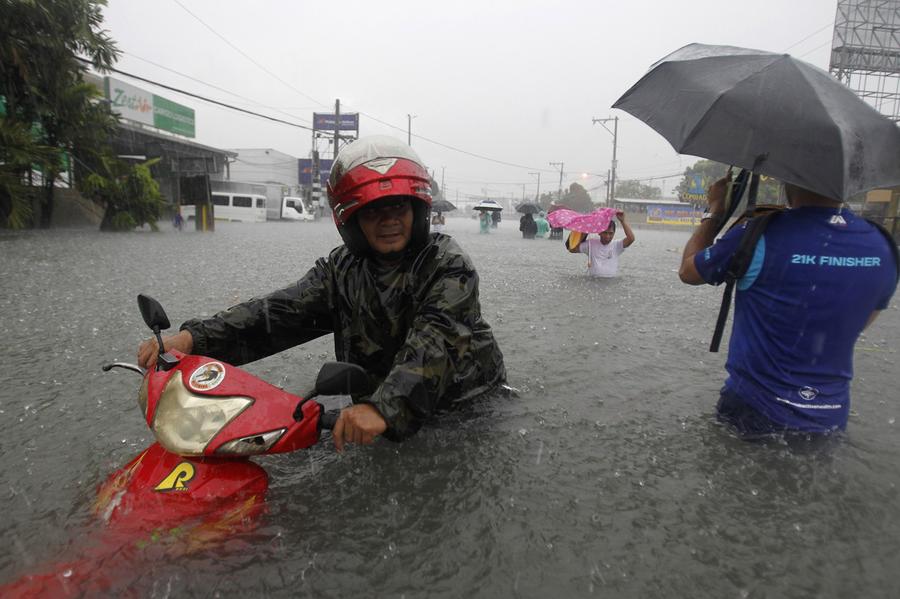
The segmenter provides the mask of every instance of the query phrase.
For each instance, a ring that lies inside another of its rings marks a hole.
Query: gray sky
[[[726,0],[563,1],[554,3],[525,0],[433,2],[314,2],[280,0],[160,0],[153,2],[110,0],[104,24],[123,52],[117,68],[219,100],[287,120],[310,124],[312,112],[332,112],[335,98],[341,98],[342,111],[361,111],[361,134],[388,134],[406,140],[407,114],[412,114],[413,145],[439,182],[445,168],[447,195],[486,193],[521,198],[524,189],[533,196],[537,180],[528,171],[541,170],[542,191],[558,188],[560,172],[548,162],[565,162],[564,186],[576,179],[589,188],[603,186],[599,178],[582,173],[606,173],[612,156],[612,136],[590,119],[619,115],[619,180],[680,174],[695,159],[678,156],[662,138],[634,117],[608,107],[658,59],[691,42],[735,45],[793,54],[827,70],[836,4],[834,0],[757,0],[751,3]],[[300,157],[308,157],[311,133],[236,113],[123,77],[127,81],[196,110],[198,142],[224,148],[268,147]],[[529,168],[513,167],[470,156],[415,137],[416,133],[451,147]],[[654,182],[670,194],[678,177]]]

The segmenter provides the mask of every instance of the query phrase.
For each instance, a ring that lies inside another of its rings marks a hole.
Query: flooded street
[[[204,550],[176,557],[148,550],[121,584],[144,597],[274,596],[279,597],[900,597],[897,568],[900,551],[900,406],[897,401],[900,312],[897,298],[857,344],[850,421],[846,435],[817,445],[738,442],[713,418],[726,353],[707,353],[722,291],[682,285],[676,273],[688,231],[636,228],[637,241],[620,259],[620,277],[603,281],[585,276],[586,256],[567,254],[560,240],[522,240],[513,215],[488,235],[479,235],[475,219],[447,218],[447,229],[471,256],[481,277],[481,310],[497,336],[517,398],[500,397],[464,413],[446,415],[402,445],[384,440],[337,455],[328,440],[309,450],[255,460],[269,472],[268,512],[255,530]],[[148,336],[134,298],[143,292],[161,301],[174,326],[294,282],[341,240],[331,223],[218,224],[215,234],[170,231],[114,234],[72,230],[0,232],[0,535],[0,585],[48,563],[70,558],[99,526],[90,516],[98,485],[152,442],[135,401],[140,379],[124,371],[102,373],[99,366],[115,359],[133,362],[138,343]],[[296,394],[309,387],[321,363],[334,358],[330,336],[249,365],[247,369]]]

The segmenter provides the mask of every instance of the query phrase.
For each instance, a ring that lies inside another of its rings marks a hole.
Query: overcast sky
[[[836,8],[835,0],[728,0],[558,1],[553,3],[516,0],[433,2],[348,2],[268,0],[160,0],[153,2],[109,0],[104,23],[123,54],[116,68],[252,110],[308,125],[314,112],[333,112],[335,98],[341,99],[342,111],[361,111],[361,134],[387,134],[406,140],[407,115],[412,113],[413,146],[439,182],[444,172],[448,199],[460,194],[522,195],[535,193],[537,178],[528,173],[540,169],[542,191],[558,188],[560,171],[549,162],[565,162],[564,187],[576,179],[602,197],[602,185],[612,157],[612,135],[591,120],[619,115],[618,179],[658,177],[682,172],[695,158],[681,157],[647,125],[609,106],[657,60],[690,42],[733,45],[790,53],[827,70]],[[300,157],[309,156],[310,131],[270,123],[124,78],[120,78],[196,110],[197,142],[223,148],[266,147]],[[445,145],[522,167],[508,166],[455,151],[420,138],[417,134]],[[679,178],[654,181],[669,195]]]

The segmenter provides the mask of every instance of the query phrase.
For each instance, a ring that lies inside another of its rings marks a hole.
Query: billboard
[[[337,118],[337,114],[317,113],[313,113],[313,126],[315,130],[331,131],[335,130],[335,126]],[[340,115],[340,123],[339,130],[344,131],[358,131],[359,127],[359,113],[347,113]]]
[[[311,185],[313,179],[312,174],[313,170],[312,159],[298,159],[299,167],[299,184],[305,186]],[[323,187],[327,184],[327,181],[333,161],[332,159],[320,159],[319,164],[320,182]]]
[[[126,119],[190,138],[195,137],[195,113],[193,109],[176,103],[137,87],[110,77],[105,77],[105,94],[110,103],[112,111]]]
[[[689,180],[690,184],[688,191],[681,194],[681,200],[688,202],[703,202],[706,198],[706,188],[703,176],[699,174],[693,174]]]
[[[647,224],[654,224],[677,225],[693,225],[701,215],[700,211],[690,205],[686,204],[682,206],[671,204],[651,204],[647,206]]]

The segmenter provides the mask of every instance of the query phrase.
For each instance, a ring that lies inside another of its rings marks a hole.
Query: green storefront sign
[[[105,93],[110,102],[112,110],[123,118],[142,123],[166,131],[191,138],[195,137],[195,113],[193,109],[176,103],[137,87],[110,77],[105,77]]]
[[[195,138],[195,129],[194,110],[161,97],[153,95],[154,115],[154,123],[157,128],[188,137]]]

